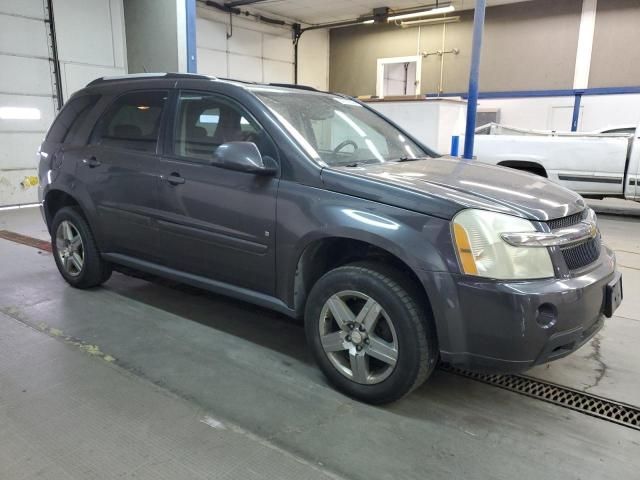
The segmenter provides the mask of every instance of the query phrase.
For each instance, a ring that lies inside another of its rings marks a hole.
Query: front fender
[[[451,240],[449,221],[439,218],[348,195],[288,182],[281,182],[278,198],[278,221],[276,263],[278,296],[290,306],[294,304],[295,275],[299,260],[308,247],[323,239],[352,239],[370,244],[392,254],[414,271],[457,271],[458,267]]]

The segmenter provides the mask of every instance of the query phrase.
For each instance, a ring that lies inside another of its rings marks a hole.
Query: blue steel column
[[[486,0],[476,0],[474,16],[474,22],[472,52],[471,61],[468,96],[467,115],[463,158],[468,159],[473,159],[474,138],[476,122],[477,106],[479,83],[479,73],[482,41],[483,35],[485,14]]]
[[[573,112],[572,119],[571,131],[576,132],[578,128],[578,125],[580,109],[581,99],[583,93],[581,90],[580,92],[576,91],[575,95]]]
[[[186,6],[186,24],[187,68],[187,72],[192,73],[197,73],[197,62],[196,39],[196,0],[185,0]]]

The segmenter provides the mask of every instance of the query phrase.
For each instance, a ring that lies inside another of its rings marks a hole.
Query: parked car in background
[[[370,403],[386,403],[406,395],[425,381],[440,360],[462,368],[514,373],[567,355],[589,341],[622,300],[622,285],[613,252],[603,245],[594,214],[578,195],[545,179],[512,170],[440,157],[379,113],[346,96],[318,92],[308,87],[236,82],[196,75],[170,74],[98,79],[73,96],[57,117],[40,149],[39,179],[43,214],[51,234],[54,259],[62,277],[75,288],[92,288],[106,281],[114,270],[140,270],[250,302],[304,320],[308,348],[331,383],[347,394]]]
[[[543,176],[580,194],[585,197],[595,198],[616,197],[640,201],[640,139],[634,126],[620,126],[607,128],[599,133],[567,132],[532,130],[491,123],[480,127],[476,130],[475,153],[479,162],[509,167]]]

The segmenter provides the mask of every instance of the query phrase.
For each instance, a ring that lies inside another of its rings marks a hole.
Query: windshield
[[[273,88],[257,87],[251,89],[272,111],[302,146],[316,161],[329,166],[353,166],[369,163],[380,163],[392,161],[403,161],[428,156],[431,152],[426,152],[397,129],[374,113],[353,100],[333,95],[310,92],[295,92]]]

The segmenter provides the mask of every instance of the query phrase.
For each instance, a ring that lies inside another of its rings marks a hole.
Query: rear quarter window
[[[122,95],[108,108],[97,125],[91,139],[91,143],[120,148],[149,152],[155,152],[158,138],[163,109],[167,100],[168,91],[140,91]]]
[[[100,98],[100,95],[83,95],[85,96],[76,97],[67,102],[54,121],[45,139],[50,142],[62,143],[66,140],[71,139],[80,126],[82,126],[82,122],[87,116]]]

